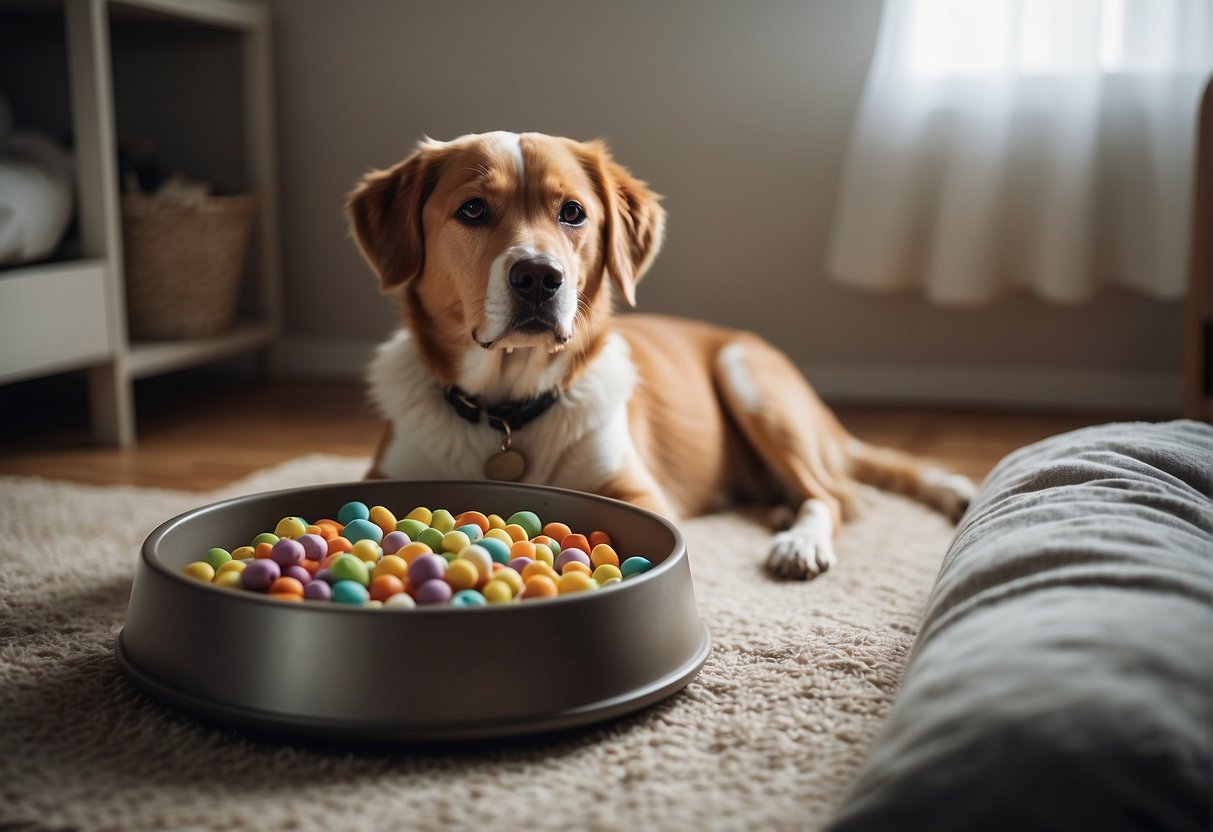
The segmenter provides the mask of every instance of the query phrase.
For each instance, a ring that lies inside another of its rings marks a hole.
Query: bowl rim
[[[640,514],[664,527],[674,540],[673,549],[664,559],[645,572],[614,585],[591,592],[581,592],[526,600],[526,609],[538,604],[561,604],[590,602],[602,593],[619,591],[637,582],[647,582],[674,568],[677,561],[687,558],[686,542],[679,529],[667,519],[651,511],[623,501],[587,492],[547,485],[479,480],[430,478],[422,479],[397,479],[341,481],[245,494],[194,507],[165,520],[148,534],[141,545],[140,558],[148,568],[195,591],[224,593],[221,597],[235,602],[268,604],[282,610],[303,610],[342,615],[461,615],[514,610],[522,608],[522,603],[508,603],[469,607],[453,607],[448,604],[422,605],[406,608],[369,608],[364,605],[304,602],[300,604],[288,603],[269,598],[265,593],[237,591],[202,582],[172,569],[155,554],[158,544],[177,527],[199,515],[222,510],[234,504],[290,493],[304,493],[342,487],[353,487],[371,482],[389,484],[396,483],[419,487],[438,485],[442,487],[503,487],[528,492],[543,492],[610,505]]]

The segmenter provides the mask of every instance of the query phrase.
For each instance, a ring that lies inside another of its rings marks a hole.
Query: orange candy
[[[479,527],[482,535],[489,530],[490,526],[489,518],[481,512],[473,511],[465,511],[455,519],[455,527],[473,524]]]
[[[302,583],[298,579],[288,576],[283,576],[275,580],[269,588],[269,594],[293,594],[302,597],[304,590]]]
[[[272,557],[271,556],[273,545],[267,542],[262,542],[255,547],[254,557],[259,559]]]
[[[572,548],[578,549],[588,554],[592,549],[587,538],[581,534],[570,534],[561,539],[560,544],[561,551]]]
[[[511,524],[504,527],[504,530],[515,542],[529,539],[526,530],[521,526],[517,524]]]
[[[554,569],[549,565],[541,561],[536,560],[529,564],[523,569],[522,576],[525,581],[534,576],[544,576],[555,579],[556,573]]]
[[[520,595],[522,599],[545,597],[552,597],[558,595],[558,587],[556,581],[545,575],[534,575],[525,581],[525,585]]]
[[[315,560],[306,559],[303,560],[301,565],[309,574],[314,576],[320,567],[320,562]]]
[[[587,575],[592,575],[592,571],[590,567],[579,561],[571,560],[565,564],[561,572],[562,575],[571,573],[572,572],[581,572]]]
[[[297,603],[303,603],[304,597],[300,594],[295,594],[292,592],[270,592],[267,596],[277,601],[283,601]]]
[[[525,557],[534,560],[536,551],[536,543],[529,541],[517,541],[511,546],[509,554],[511,560],[520,557]]]
[[[327,541],[328,545],[328,555],[343,553],[351,552],[354,545],[347,539],[338,535],[333,537]]]
[[[542,534],[556,541],[560,541],[573,532],[568,525],[558,522],[550,522],[542,528]]]
[[[385,601],[391,596],[405,591],[404,582],[396,575],[385,573],[377,576],[371,581],[369,590],[371,600]]]
[[[603,531],[593,531],[590,535],[588,541],[591,547],[595,547],[601,544],[612,545],[612,540],[609,534]]]
[[[424,554],[433,554],[432,549],[426,544],[419,541],[414,541],[406,545],[396,552],[395,554],[409,564],[417,557]]]

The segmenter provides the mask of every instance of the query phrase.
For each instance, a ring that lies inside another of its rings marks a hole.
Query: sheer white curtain
[[[848,153],[827,261],[829,273],[843,285],[880,290],[917,287],[941,304],[980,304],[1014,289],[1026,289],[1049,301],[1074,302],[1091,297],[1102,284],[1118,284],[1160,299],[1181,297],[1185,289],[1197,110],[1200,92],[1213,66],[1213,0],[886,0],[878,43]]]

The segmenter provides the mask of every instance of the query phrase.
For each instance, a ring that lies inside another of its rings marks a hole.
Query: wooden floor
[[[92,446],[88,432],[86,391],[81,377],[65,376],[0,387],[0,474],[35,476],[97,484],[131,484],[185,490],[210,490],[265,467],[311,452],[370,457],[379,439],[380,426],[359,383],[304,382],[265,384],[201,369],[137,382],[138,445],[125,450]],[[1107,414],[1055,414],[907,407],[837,406],[836,411],[852,432],[865,440],[915,453],[979,480],[1009,451],[1046,436],[1111,419]]]

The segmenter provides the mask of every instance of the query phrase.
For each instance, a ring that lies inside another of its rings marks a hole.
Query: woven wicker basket
[[[122,198],[122,210],[128,325],[132,339],[166,339],[200,337],[218,334],[231,327],[236,314],[243,269],[257,196],[208,197],[196,202],[179,202],[126,193]]]

